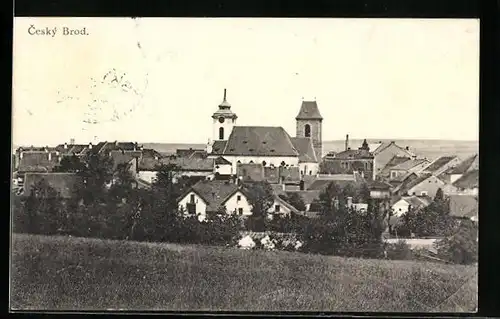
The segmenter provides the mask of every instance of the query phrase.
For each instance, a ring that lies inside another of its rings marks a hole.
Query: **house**
[[[455,167],[449,169],[444,173],[442,174],[443,178],[445,178],[448,183],[453,183],[463,176],[464,174],[473,170],[479,170],[479,166],[478,155],[476,154],[467,158]]]
[[[216,176],[216,178],[228,178],[234,175],[232,168],[231,162],[230,162],[221,156],[215,158],[214,163],[215,167],[214,168],[214,173]]]
[[[462,175],[462,176],[451,185],[456,188],[454,194],[467,194],[477,196],[479,192],[479,170],[471,170]]]
[[[394,179],[398,177],[399,176],[404,176],[408,174],[409,173],[414,173],[419,174],[429,163],[430,165],[430,161],[426,159],[409,159],[406,161],[404,161],[390,168],[390,179]]]
[[[456,156],[441,156],[436,159],[429,164],[421,171],[422,173],[431,174],[435,176],[438,176],[450,169],[455,167],[460,163],[460,159]]]
[[[24,182],[23,190],[20,195],[23,196],[29,196],[34,185],[43,180],[45,180],[49,186],[55,190],[63,199],[67,199],[73,197],[74,192],[79,184],[83,182],[82,178],[74,173],[26,173],[25,177]]]
[[[416,179],[411,182],[407,187],[407,194],[409,195],[428,196],[434,198],[438,189],[442,189],[444,193],[444,188],[447,184],[442,180],[438,177],[429,173],[427,173],[420,176]]]
[[[353,175],[341,174],[343,175],[320,176],[310,183],[306,188],[307,191],[323,191],[331,182],[335,183],[338,187],[342,189],[348,185],[354,188],[360,187],[363,182],[357,180]]]
[[[409,146],[404,148],[397,145],[394,140],[388,143],[386,142],[380,144],[377,148],[372,150],[373,156],[374,156],[373,165],[374,178],[376,178],[391,160],[394,156],[400,157],[404,157],[415,158],[416,156],[409,150]]]
[[[449,195],[449,203],[450,215],[459,218],[466,218],[471,219],[478,222],[478,201],[477,196],[473,195]]]
[[[142,154],[140,158],[136,158],[136,165],[135,163],[136,171],[135,178],[140,184],[149,185],[153,182],[157,175],[158,168],[162,165],[162,157],[160,153],[152,149],[143,149]]]
[[[370,197],[373,199],[378,199],[385,200],[390,199],[392,187],[390,184],[380,181],[375,180],[368,183],[368,187],[370,191]]]
[[[406,184],[412,180],[416,179],[419,176],[415,173],[413,172],[409,172],[404,175],[399,175],[388,181],[388,183],[392,185],[394,187],[393,192],[394,193],[398,191],[399,189],[404,187],[406,182]]]
[[[197,157],[185,158],[174,157],[172,158],[164,158],[160,159],[160,163],[167,165],[169,164],[177,166],[175,177],[179,177],[183,176],[192,177],[196,176],[209,178],[213,177],[215,168],[214,159],[206,157],[207,158],[195,158]]]
[[[289,203],[284,200],[280,197],[275,195],[274,200],[274,201],[271,207],[268,211],[268,216],[271,220],[275,214],[284,217],[290,217],[292,213],[299,213],[299,211],[293,206]]]
[[[354,172],[361,172],[366,179],[370,180],[373,176],[373,162],[374,158],[370,151],[365,139],[362,145],[358,150],[353,150],[349,148],[346,150],[338,153],[333,157],[324,160],[320,166],[320,174],[354,174]]]
[[[190,148],[188,149],[177,149],[175,155],[178,157],[188,158],[193,157],[205,157],[209,154],[207,154],[205,149],[196,149]]]
[[[214,159],[221,156],[231,163],[233,172],[237,171],[238,164],[260,164],[264,167],[277,167],[281,166],[296,167],[305,174],[313,175],[317,172],[318,162],[322,155],[322,119],[316,101],[303,101],[299,113],[296,118],[296,137],[292,138],[281,126],[236,126],[238,116],[231,110],[231,106],[226,98],[226,90],[224,90],[224,98],[218,109],[212,116],[212,139],[207,143],[206,152],[208,157]]]
[[[405,196],[400,198],[391,206],[394,216],[401,217],[404,213],[408,212],[410,208],[423,208],[429,206],[433,200],[429,197],[425,196]]]
[[[250,205],[244,190],[238,185],[228,181],[210,180],[203,180],[194,185],[184,194],[179,198],[178,203],[179,209],[184,211],[188,215],[199,215],[201,220],[205,219],[208,214],[217,214],[224,206],[228,214],[236,214],[240,216],[248,216],[252,214]]]
[[[289,191],[284,193],[288,195],[292,193],[297,193],[302,199],[306,207],[306,212],[310,212],[311,205],[313,202],[319,198],[320,191],[318,190],[302,190],[300,191]]]
[[[377,178],[382,179],[389,179],[392,177],[391,174],[391,169],[396,166],[407,161],[411,160],[411,158],[409,157],[394,156],[385,166],[377,175]]]

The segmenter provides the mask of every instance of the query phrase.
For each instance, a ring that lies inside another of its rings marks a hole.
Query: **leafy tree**
[[[298,210],[300,211],[304,211],[306,210],[306,206],[302,198],[299,193],[294,192],[290,192],[286,194],[280,194],[279,196],[288,203],[290,204]]]
[[[335,182],[331,182],[319,195],[320,211],[321,215],[326,216],[332,216],[337,209],[336,201],[338,200],[338,196],[341,194],[341,190]]]
[[[357,202],[366,203],[368,203],[370,200],[370,191],[368,186],[366,183],[362,183],[361,186],[356,189],[355,197]]]
[[[274,197],[273,190],[270,184],[266,180],[261,182],[249,182],[243,185],[243,189],[245,190],[250,205],[252,214],[247,220],[247,224],[250,229],[256,231],[264,231],[266,226],[265,224],[268,210],[271,208],[274,202]]]
[[[78,172],[78,175],[83,178],[83,188],[78,190],[80,194],[79,198],[83,198],[85,203],[96,202],[101,202],[105,201],[106,187],[107,183],[111,182],[113,177],[113,159],[107,155],[95,154],[90,154],[83,161],[84,165],[83,170]]]
[[[81,172],[85,169],[85,165],[82,162],[78,156],[74,155],[70,156],[65,156],[63,157],[58,165],[54,167],[53,171],[56,172],[61,172],[76,173]]]

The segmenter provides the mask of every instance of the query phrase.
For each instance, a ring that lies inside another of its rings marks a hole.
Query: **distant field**
[[[287,311],[399,311],[403,312],[422,311],[470,312],[477,306],[477,271],[476,267],[456,266],[422,262],[367,260],[281,252],[248,251],[226,248],[157,244],[75,238],[26,235],[13,234],[11,281],[11,307],[15,309],[92,310],[118,309],[131,310],[180,310]]]
[[[409,146],[412,151],[416,153],[420,157],[426,157],[431,160],[444,155],[456,155],[462,159],[477,153],[479,149],[479,142],[475,141],[460,141],[438,140],[394,140],[397,144],[403,147]],[[170,153],[175,153],[176,149],[181,148],[186,149],[190,148],[199,149],[204,149],[206,144],[195,144],[151,143],[143,143],[144,147],[156,149],[158,152],[167,154]],[[342,151],[345,147],[345,141],[323,141],[324,154],[330,151]],[[359,148],[364,140],[351,140],[349,144],[351,148]],[[375,143],[380,140],[368,140],[369,143]],[[381,140],[385,142],[389,140]]]

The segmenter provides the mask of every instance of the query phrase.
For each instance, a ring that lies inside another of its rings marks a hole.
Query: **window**
[[[305,127],[305,137],[310,137],[311,135],[311,128],[309,124],[306,124]]]
[[[219,140],[223,140],[224,138],[224,129],[225,128],[221,127],[219,129]]]
[[[395,178],[397,174],[395,171],[392,171],[391,174],[391,178]]]
[[[275,205],[275,212],[280,212],[280,205]]]
[[[310,169],[309,174],[310,175],[312,175],[312,171]]]
[[[237,195],[237,201],[240,201],[241,199],[241,195]]]
[[[190,196],[190,203],[195,203],[195,196],[196,195],[192,194]]]
[[[266,164],[266,161],[263,161],[262,164],[264,166],[266,166],[267,162]]]
[[[285,166],[286,164],[283,160],[281,163],[281,166]]]
[[[243,214],[243,208],[238,208],[238,214],[241,215]]]
[[[304,173],[304,171],[301,170],[300,173],[302,176]]]
[[[249,163],[252,164],[254,163],[252,159]]]
[[[421,196],[427,196],[428,194],[428,192],[426,191],[422,191],[421,194]]]

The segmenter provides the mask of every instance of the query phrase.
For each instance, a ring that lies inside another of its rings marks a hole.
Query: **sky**
[[[222,101],[224,88],[232,110],[238,115],[237,125],[282,126],[291,136],[295,136],[295,118],[303,100],[316,100],[323,118],[323,140],[342,140],[348,133],[350,138],[479,140],[479,19],[366,19],[144,18],[15,18],[13,46],[13,145],[50,145],[68,142],[72,138],[78,143],[109,140],[146,142],[205,143],[212,137],[212,115]],[[54,36],[29,34],[45,28],[58,28]],[[63,27],[86,31],[86,35],[63,35]]]

